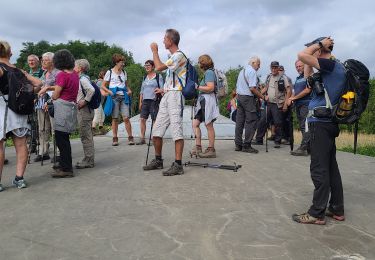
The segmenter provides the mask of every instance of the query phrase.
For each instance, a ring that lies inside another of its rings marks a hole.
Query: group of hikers
[[[176,29],[167,29],[163,40],[164,46],[171,54],[164,63],[160,57],[157,43],[151,43],[152,58],[143,64],[147,74],[143,79],[140,95],[140,139],[135,142],[130,119],[130,97],[132,93],[124,69],[125,56],[115,53],[112,58],[113,68],[99,73],[99,79],[94,85],[87,75],[91,64],[85,59],[76,60],[68,50],[60,50],[54,53],[48,52],[42,55],[42,68],[38,68],[38,58],[35,54],[28,57],[29,72],[22,72],[33,86],[38,98],[35,104],[39,134],[40,147],[36,162],[50,159],[50,139],[52,134],[60,155],[55,156],[53,178],[73,177],[72,155],[69,135],[75,131],[78,122],[84,154],[83,159],[74,166],[78,169],[95,167],[95,156],[93,132],[99,124],[99,133],[104,134],[103,123],[106,114],[112,117],[113,146],[119,145],[118,132],[118,120],[121,115],[125,125],[129,145],[146,144],[145,135],[147,118],[152,117],[152,142],[156,156],[146,165],[142,167],[144,171],[164,169],[162,151],[164,134],[169,127],[175,149],[175,159],[169,168],[163,172],[164,177],[183,174],[182,156],[184,148],[183,124],[182,120],[184,101],[183,89],[187,87],[188,77],[188,60],[184,53],[179,49],[180,35]],[[295,66],[299,75],[293,84],[290,78],[284,74],[284,68],[276,60],[270,63],[270,73],[264,82],[260,82],[257,72],[261,64],[260,58],[256,56],[251,57],[248,63],[239,73],[235,89],[228,107],[236,124],[234,150],[249,153],[259,153],[251,145],[262,145],[267,130],[270,126],[273,132],[269,139],[274,141],[274,147],[279,148],[281,144],[287,144],[291,141],[290,130],[291,106],[294,105],[303,139],[300,146],[292,155],[311,155],[311,176],[315,186],[313,204],[307,213],[293,215],[293,219],[300,223],[325,224],[324,216],[327,215],[337,220],[344,220],[343,192],[340,174],[336,160],[335,138],[339,135],[338,125],[328,119],[314,114],[316,109],[325,106],[326,98],[314,89],[314,84],[308,84],[306,78],[318,69],[332,103],[337,103],[345,83],[345,75],[343,67],[331,54],[334,43],[330,37],[323,37],[306,44],[306,48],[299,52]],[[27,144],[30,127],[27,115],[20,115],[9,109],[6,101],[11,85],[8,76],[18,69],[10,63],[11,47],[6,41],[0,41],[0,86],[2,98],[0,98],[0,175],[3,170],[5,141],[12,137],[17,157],[16,175],[12,183],[19,188],[24,188],[28,185],[23,178],[29,154]],[[195,83],[195,88],[199,94],[196,99],[192,125],[195,135],[195,145],[191,153],[203,158],[216,158],[214,121],[220,116],[216,88],[218,81],[212,58],[208,55],[201,55],[198,60],[199,67],[204,73],[202,80]],[[100,88],[101,98],[107,96],[105,103],[92,110],[90,106],[97,90],[95,84]],[[208,148],[202,149],[200,126],[202,122],[208,130]],[[165,71],[165,80],[159,73]],[[0,192],[4,189],[0,183]],[[328,200],[330,205],[326,211]]]

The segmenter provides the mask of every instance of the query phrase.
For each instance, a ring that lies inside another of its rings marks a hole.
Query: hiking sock
[[[182,165],[182,160],[175,160],[175,161],[178,165]]]
[[[23,175],[22,177],[16,176],[15,179],[15,181],[19,181],[23,179]]]
[[[161,161],[162,161],[162,156],[159,156],[157,155],[155,156],[156,160]]]

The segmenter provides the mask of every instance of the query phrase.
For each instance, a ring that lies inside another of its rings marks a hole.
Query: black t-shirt
[[[336,63],[334,60],[322,58],[318,58],[319,65],[320,67],[320,71],[326,72],[329,73],[333,71]]]
[[[0,91],[5,95],[9,94],[9,89],[8,82],[7,71],[10,67],[5,64],[1,63],[0,62],[0,67],[3,73],[3,74],[0,78]],[[6,70],[3,68],[4,66],[6,69]]]

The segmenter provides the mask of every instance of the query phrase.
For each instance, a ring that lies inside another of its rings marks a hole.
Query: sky
[[[199,55],[207,54],[212,57],[216,68],[224,70],[247,64],[251,56],[259,56],[261,60],[260,74],[264,80],[269,72],[270,61],[278,61],[286,68],[286,74],[293,78],[297,76],[294,65],[298,52],[304,48],[304,44],[322,36],[330,36],[335,40],[334,55],[342,61],[352,57],[361,61],[369,68],[371,75],[375,72],[375,0],[317,0],[313,1],[295,0],[215,0],[200,1],[196,0],[178,1],[156,0],[152,1],[118,0],[66,0],[62,1],[48,0],[16,0],[10,1],[0,0],[0,39],[8,41],[12,47],[13,54],[12,62],[16,61],[22,47],[22,42],[36,42],[43,40],[53,43],[65,43],[71,40],[92,41],[105,41],[110,45],[115,44],[133,53],[135,62],[140,63],[151,58],[150,43],[155,42],[159,44],[159,53],[162,60],[166,60],[169,54],[162,43],[166,28],[176,28],[181,35],[180,48],[193,62],[197,62]]]

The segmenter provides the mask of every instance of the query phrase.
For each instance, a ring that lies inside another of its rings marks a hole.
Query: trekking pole
[[[196,160],[198,157],[198,153],[196,145],[196,135],[194,129],[193,123],[194,117],[194,109],[196,102],[195,98],[193,101],[191,112],[191,129],[192,129],[191,133],[191,137],[190,137],[192,141],[191,147],[192,147],[191,151],[189,152],[192,159],[193,155],[192,151],[195,146],[195,156]],[[194,138],[193,136],[194,133]]]
[[[293,120],[293,109],[291,105],[290,110],[290,118],[289,116],[290,123],[289,121],[290,127],[290,150],[293,151],[294,149],[294,137]]]
[[[266,101],[264,101],[265,103],[265,110],[266,130],[265,142],[266,146],[266,152],[268,152],[268,118],[267,120],[268,116],[268,105]]]
[[[243,166],[241,165],[237,165],[235,162],[234,165],[229,165],[217,164],[203,163],[199,163],[193,162],[187,161],[189,162],[184,163],[184,166],[194,166],[206,168],[222,169],[226,170],[230,170],[234,172],[236,172]]]
[[[43,134],[44,136],[42,138],[45,136],[45,132],[46,118],[46,113],[43,109],[44,116],[43,125]],[[44,142],[43,140],[42,153],[41,166],[43,166],[44,162],[44,151],[45,153],[44,148]]]
[[[53,164],[54,168],[55,168],[57,164],[56,163],[57,159],[56,161],[57,157],[56,159],[57,155],[56,146],[56,140],[55,133],[52,134],[53,140],[53,150],[54,162]]]
[[[151,121],[151,126],[150,131],[148,145],[146,159],[146,165],[147,167],[149,154],[151,142],[152,132],[153,128],[154,120]]]
[[[354,146],[353,151],[354,149],[354,154],[356,154],[357,150],[357,143],[358,127],[358,119],[355,123],[354,130]]]

